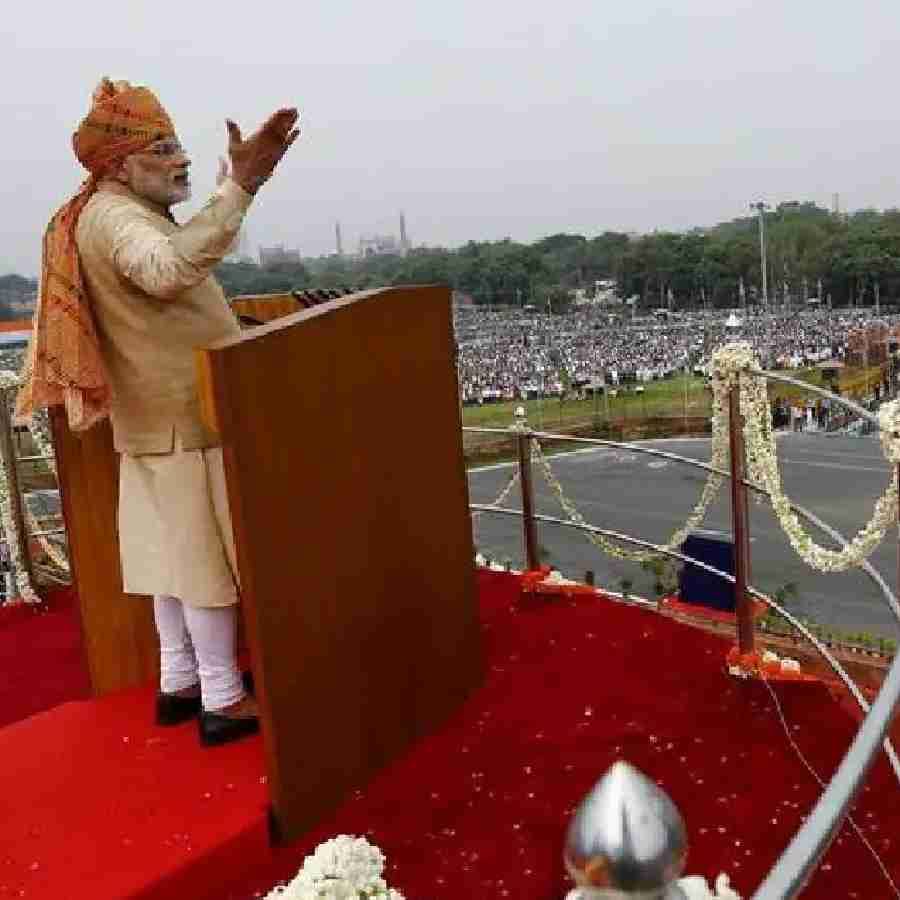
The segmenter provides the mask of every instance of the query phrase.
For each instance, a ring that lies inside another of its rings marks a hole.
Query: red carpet
[[[0,896],[35,898],[191,898],[199,885],[215,884],[224,872],[235,871],[235,860],[263,859],[268,853],[265,820],[266,792],[260,740],[250,740],[204,752],[198,745],[195,722],[167,730],[150,726],[153,691],[142,690],[93,701],[71,702],[0,730],[3,817],[0,821]]]
[[[163,731],[146,725],[151,695],[134,693],[91,703],[72,703],[0,731],[3,815],[0,819],[0,897],[246,900],[294,873],[315,843],[341,832],[365,834],[385,851],[390,863],[389,880],[412,900],[561,899],[568,886],[559,857],[564,829],[573,806],[615,759],[626,758],[664,785],[686,816],[691,842],[688,872],[710,876],[726,870],[747,896],[783,848],[820,791],[787,743],[764,684],[733,681],[722,673],[726,642],[655,614],[602,601],[575,599],[519,612],[514,578],[486,572],[481,577],[488,670],[487,683],[443,730],[422,742],[296,846],[270,851],[265,846],[261,748],[258,739],[207,752],[198,747],[191,725]],[[821,685],[797,683],[776,686],[794,738],[826,780],[848,744],[856,725]],[[804,898],[878,900],[892,896],[868,851],[845,829]],[[900,878],[898,789],[883,761],[878,763],[856,816],[893,874]],[[2,644],[15,628],[0,631]]]
[[[0,727],[69,700],[87,698],[89,694],[88,674],[82,652],[74,592],[70,589],[52,591],[43,607],[37,612],[33,607],[22,604],[0,607],[0,723]]]
[[[709,620],[732,625],[736,623],[736,613],[724,611],[694,603],[685,602],[679,599],[677,595],[673,595],[662,598],[661,602],[663,606],[674,612],[690,617]],[[760,601],[753,601],[753,619],[760,619],[766,614],[768,607]]]
[[[339,811],[300,846],[284,849],[254,878],[235,882],[222,900],[243,900],[294,874],[306,852],[319,841],[339,833],[366,834],[385,851],[391,866],[389,881],[415,900],[514,898],[561,899],[569,886],[561,862],[561,842],[571,809],[615,759],[625,758],[662,783],[684,813],[690,833],[689,873],[711,876],[726,870],[746,897],[774,862],[821,791],[788,745],[764,684],[734,681],[722,673],[727,642],[651,613],[620,605],[580,601],[517,613],[515,584],[507,575],[483,573],[481,583],[490,668],[487,685],[446,729],[424,742]],[[775,687],[796,741],[827,781],[856,728],[821,685],[797,683]],[[804,898],[879,900],[893,896],[868,853],[846,828]],[[893,839],[900,828],[897,785],[883,761],[870,778],[858,819],[895,876],[900,875],[900,855]]]

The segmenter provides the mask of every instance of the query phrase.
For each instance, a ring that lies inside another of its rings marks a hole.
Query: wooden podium
[[[73,578],[78,592],[82,645],[93,694],[99,696],[158,679],[158,642],[153,621],[153,609],[151,599],[124,594],[119,551],[117,520],[119,459],[113,448],[112,433],[108,420],[78,435],[70,431],[62,407],[53,407],[50,415],[59,484]]]
[[[291,840],[316,824],[350,792],[453,713],[483,676],[475,593],[473,551],[463,455],[449,289],[439,287],[395,287],[351,295],[276,320],[197,354],[204,414],[221,439],[235,537],[244,617],[261,710],[275,840]],[[83,529],[70,538],[94,687],[99,692],[148,677],[155,661],[149,606],[129,598],[109,621],[101,614],[122,601],[113,518],[115,458],[106,432],[77,441],[56,421],[65,507],[70,530]],[[124,640],[134,663],[123,669],[115,660]],[[91,495],[100,501],[85,509]],[[102,589],[106,596],[84,596]]]

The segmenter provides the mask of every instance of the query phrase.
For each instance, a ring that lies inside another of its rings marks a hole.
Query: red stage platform
[[[216,884],[222,871],[233,871],[232,853],[248,860],[261,860],[268,854],[265,811],[267,800],[261,742],[257,739],[205,751],[198,744],[195,722],[167,730],[150,725],[154,691],[143,690],[92,701],[73,701],[0,730],[0,763],[3,767],[0,836],[4,864],[0,868],[0,896],[39,898],[186,898],[194,896],[198,884]]]
[[[568,888],[560,853],[566,823],[579,799],[616,759],[626,758],[664,786],[687,818],[690,842],[688,872],[712,877],[725,870],[746,897],[773,863],[821,791],[789,744],[765,684],[733,680],[723,670],[729,642],[648,611],[583,596],[520,608],[517,579],[505,574],[480,574],[487,682],[449,723],[379,775],[296,846],[268,848],[261,740],[257,738],[213,750],[200,749],[192,723],[170,730],[151,726],[152,689],[97,700],[68,702],[0,730],[0,897],[168,900],[248,900],[294,874],[315,843],[340,833],[365,834],[383,849],[389,861],[388,880],[411,900],[561,899]],[[857,726],[818,682],[774,685],[794,739],[822,777],[828,779]],[[893,897],[875,861],[846,827],[804,895],[805,900]],[[854,814],[894,877],[900,877],[900,807],[897,783],[880,759]],[[53,703],[67,677],[81,690],[70,656],[48,654],[36,666],[31,646],[18,642],[19,659],[31,666],[33,701],[46,689]],[[11,647],[20,624],[0,629],[0,650],[7,666],[16,664]],[[309,722],[310,740],[328,740]]]

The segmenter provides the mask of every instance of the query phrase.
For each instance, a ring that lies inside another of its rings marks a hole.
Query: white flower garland
[[[69,562],[64,552],[53,544],[50,540],[47,535],[38,534],[35,539],[38,541],[42,549],[53,565],[63,573],[70,574],[70,569]],[[29,509],[25,508],[24,513],[27,520],[28,527],[33,534],[40,531],[40,525]]]
[[[720,475],[710,472],[705,483],[699,500],[682,526],[674,532],[662,547],[667,550],[672,550],[681,546],[691,531],[700,525],[726,479]],[[729,466],[730,449],[725,408],[727,404],[727,390],[714,384],[713,399],[714,424],[711,453],[711,466],[724,471]],[[532,443],[532,456],[540,465],[544,477],[570,521],[576,524],[585,524],[585,519],[566,495],[560,482],[553,472],[538,440],[534,439]],[[602,535],[584,531],[589,541],[607,555],[620,559],[635,562],[645,562],[664,557],[664,552],[624,549]],[[720,421],[725,417],[726,427],[715,428],[715,421]]]
[[[713,888],[709,887],[705,878],[698,876],[690,876],[679,879],[678,884],[689,900],[742,900],[730,885],[730,878],[723,873],[717,877]]]
[[[821,572],[842,572],[861,565],[881,542],[890,526],[897,520],[898,498],[897,465],[900,461],[900,400],[883,405],[879,413],[882,446],[886,457],[895,467],[883,496],[876,502],[872,518],[843,550],[835,551],[817,545],[803,527],[782,487],[765,379],[740,374],[759,366],[752,347],[747,342],[735,342],[719,348],[712,356],[713,416],[711,466],[724,471],[730,464],[729,413],[729,391],[739,386],[740,410],[744,420],[745,453],[748,479],[766,489],[777,518],[795,551],[811,567]],[[679,547],[691,531],[700,525],[726,478],[710,472],[698,502],[685,522],[663,546],[667,551]],[[585,520],[565,494],[536,438],[532,443],[532,456],[540,465],[545,479],[571,522],[585,525]],[[646,562],[664,555],[656,551],[632,551],[624,549],[602,535],[586,533],[589,540],[602,551],[615,558],[636,562]],[[513,429],[526,427],[518,423]]]
[[[39,455],[45,460],[54,477],[58,477],[55,455],[50,429],[49,419],[45,410],[33,414],[28,427]],[[70,571],[69,562],[64,552],[54,546],[46,536],[38,536],[38,540],[42,548],[54,565],[67,575]],[[36,522],[30,512],[26,510],[29,527],[35,531],[39,530]]]
[[[265,900],[405,900],[401,893],[387,886],[383,876],[385,857],[381,850],[363,838],[349,835],[341,835],[319,845],[313,854],[306,857],[300,870],[295,878],[287,884],[277,886],[266,896]]]
[[[10,560],[15,576],[15,586],[19,597],[27,604],[39,604],[41,600],[34,589],[20,553],[19,531],[12,512],[12,503],[5,469],[0,465],[0,526],[6,539]],[[8,370],[0,370],[0,402],[9,403],[9,391],[19,386],[19,376]]]
[[[900,401],[885,404],[879,415],[882,445],[886,458],[896,465],[884,494],[876,502],[872,518],[841,551],[830,550],[815,543],[791,508],[791,502],[783,489],[778,463],[775,437],[771,427],[771,418],[765,379],[758,377],[739,377],[742,371],[758,366],[754,353],[747,343],[725,345],[713,355],[714,364],[729,384],[739,384],[741,413],[743,417],[748,479],[766,489],[777,518],[792,547],[810,567],[820,572],[843,572],[861,565],[883,540],[888,529],[897,518],[898,490],[897,463],[900,458],[900,446],[896,433],[900,425]]]
[[[12,512],[12,500],[5,468],[0,465],[0,525],[8,547],[10,561],[15,574],[16,588],[19,597],[27,604],[39,604],[41,600],[34,588],[20,553],[19,531]],[[49,433],[49,423],[45,415],[38,414],[32,417],[28,427],[40,455],[44,457],[55,476],[57,471],[52,443]],[[0,370],[0,401],[9,404],[11,391],[18,388],[21,380],[16,373],[9,370]],[[65,572],[69,572],[69,563],[64,554],[43,536],[38,539],[53,564]],[[33,517],[23,503],[23,512],[33,526]]]
[[[50,432],[49,420],[45,410],[32,415],[29,425],[31,435],[39,454],[45,459],[55,477],[57,472],[55,453]]]
[[[677,884],[688,900],[741,900],[740,896],[731,888],[729,877],[723,873],[717,877],[714,887],[710,888],[705,878],[701,876],[689,876],[679,879]],[[576,888],[568,893],[566,900],[589,900],[595,893],[589,889]]]
[[[500,506],[506,499],[512,490],[520,480],[520,473],[518,467],[514,467],[513,471],[506,485],[502,488],[500,492],[490,505],[495,506]],[[480,511],[474,511],[472,514],[473,525],[483,513]]]
[[[520,480],[520,473],[518,467],[514,467],[511,475],[507,483],[490,505],[498,507],[502,505],[510,493]],[[471,513],[473,543],[477,546],[479,539],[478,525],[480,517],[484,513],[476,511]]]

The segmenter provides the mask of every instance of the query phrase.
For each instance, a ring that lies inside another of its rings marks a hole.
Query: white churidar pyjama
[[[236,606],[220,607],[197,607],[182,603],[178,598],[157,594],[154,598],[154,615],[160,640],[161,658],[160,689],[165,693],[174,693],[200,683],[203,708],[208,711],[220,710],[240,700],[244,695],[241,675],[236,663],[236,640],[237,610]]]

